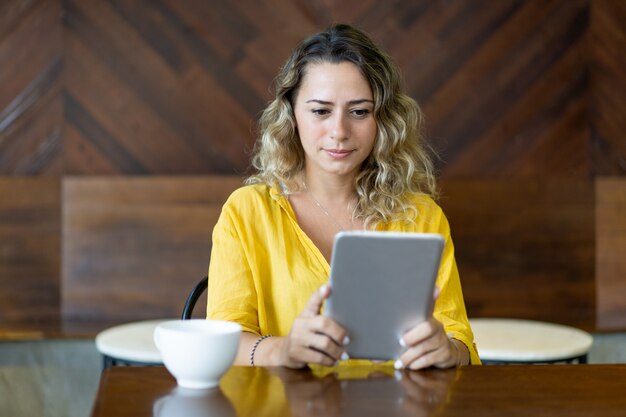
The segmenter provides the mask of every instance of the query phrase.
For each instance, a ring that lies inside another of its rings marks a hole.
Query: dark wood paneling
[[[18,1],[5,1],[0,4],[0,39],[2,39],[14,30],[20,23],[28,13],[30,13],[32,8],[36,7],[38,3],[41,3],[41,0],[22,0]]]
[[[515,0],[459,2],[417,1],[362,2],[350,1],[329,4],[282,0],[271,4],[256,2],[215,2],[63,0],[64,101],[65,129],[63,155],[66,165],[63,172],[70,174],[168,174],[245,173],[249,152],[254,139],[254,121],[270,96],[268,87],[293,46],[305,36],[339,20],[352,23],[371,33],[391,54],[404,72],[409,93],[420,101],[426,113],[429,135],[444,158],[440,166],[444,177],[544,177],[588,177],[589,161],[586,96],[588,81],[583,40],[589,24],[588,0],[530,1]],[[38,172],[37,160],[22,162],[18,171],[14,156],[6,154],[0,165],[5,172]],[[26,5],[12,15],[27,22],[25,11],[35,7]],[[32,80],[35,75],[13,74],[11,78]],[[7,42],[19,49],[25,42],[8,38]],[[27,87],[17,83],[12,98]],[[563,137],[568,138],[568,152],[562,152]]]
[[[441,153],[440,170],[445,182],[455,234],[471,314],[521,316],[589,325],[594,318],[593,267],[598,271],[598,325],[612,328],[619,311],[610,297],[625,278],[614,274],[614,254],[605,251],[607,234],[596,234],[599,246],[595,263],[588,238],[593,228],[593,186],[583,183],[598,175],[626,175],[626,121],[625,2],[609,0],[487,0],[465,1],[414,0],[317,2],[301,0],[252,1],[100,0],[14,0],[0,4],[0,175],[144,175],[241,174],[246,171],[258,113],[271,97],[269,87],[280,65],[301,38],[334,22],[350,22],[371,33],[401,67],[409,93],[420,102],[426,115],[427,135]],[[104,219],[79,217],[66,241],[74,256],[62,263],[68,267],[63,294],[70,298],[65,313],[74,318],[121,318],[94,293],[82,292],[87,287],[101,291],[105,299],[122,299],[119,274],[108,288],[105,268],[83,283],[81,256],[94,256],[80,229],[110,224]],[[183,241],[158,247],[147,241],[145,249],[119,226],[102,232],[111,243],[124,238],[118,246],[100,248],[103,253],[118,260],[114,265],[135,273],[139,267],[116,251],[127,246],[146,257],[186,245]],[[200,238],[182,227],[184,239],[190,238],[189,264],[202,261],[209,250],[192,241]],[[125,204],[117,192],[110,193],[112,200],[75,200],[91,209],[99,205],[117,210]],[[488,219],[496,219],[510,232],[505,238],[497,229],[483,236],[473,223],[491,227]],[[157,203],[149,218],[155,223],[167,216],[157,208],[171,203]],[[164,222],[162,232],[178,236],[178,224]],[[142,307],[148,316],[162,308],[147,300]],[[138,223],[143,209],[133,203],[129,212]],[[559,257],[558,246],[575,255],[569,263]],[[578,222],[559,221],[564,210]],[[145,226],[145,233],[136,239],[150,237],[154,224]],[[32,239],[25,228],[14,240]],[[5,195],[21,194],[21,189],[4,188]],[[17,262],[32,251],[11,254]],[[576,180],[562,189],[554,181]],[[502,255],[491,259],[491,243]],[[86,194],[78,178],[69,181]],[[515,179],[511,187],[494,179]],[[139,283],[134,282],[133,297],[139,298]],[[2,291],[11,278],[2,273]],[[50,282],[43,278],[42,288],[49,289]],[[517,219],[506,211],[524,213]],[[186,285],[197,279],[195,270]]]
[[[595,249],[593,184],[585,181],[563,180],[517,180],[513,181],[461,180],[448,180],[442,183],[443,195],[441,203],[450,221],[468,312],[471,317],[508,317],[544,320],[591,329],[595,327],[595,310],[594,259]]]
[[[443,177],[588,177],[591,173],[622,174],[626,163],[623,137],[626,89],[623,72],[624,4],[608,0],[521,0],[446,2],[428,0],[376,2],[348,1],[329,4],[282,0],[274,3],[174,1],[18,0],[2,6],[0,94],[0,173],[110,174],[167,174],[244,173],[248,165],[248,152],[254,139],[254,121],[270,96],[268,87],[290,50],[301,38],[338,20],[353,23],[372,34],[402,68],[408,90],[424,106],[429,136],[443,156],[440,165]],[[589,148],[589,96],[591,100],[593,148]],[[61,134],[61,116],[69,135]]]
[[[39,324],[53,321],[58,323],[60,308],[60,282],[59,278],[60,260],[60,221],[61,217],[59,180],[52,178],[22,178],[0,177],[0,320],[2,331],[20,324]]]
[[[445,177],[587,177],[589,170],[586,93],[588,84],[584,56],[584,36],[586,24],[587,8],[583,2],[538,2],[529,1],[521,4],[506,20],[502,21],[476,49],[424,104],[432,138],[442,146],[442,171]],[[562,146],[567,141],[567,152]]]
[[[430,6],[422,10],[403,37],[412,41],[392,42],[392,52],[403,68],[410,91],[423,105],[430,137],[442,154],[441,170],[446,177],[530,177],[543,175],[584,177],[588,170],[584,104],[586,85],[583,39],[587,27],[588,7],[585,1],[558,2],[524,1],[480,2],[429,2]],[[560,145],[564,131],[567,136],[570,151],[564,156]]]
[[[141,319],[180,316],[187,295],[200,278],[207,273],[211,248],[211,233],[224,202],[231,191],[241,184],[241,179],[234,177],[125,177],[68,177],[63,180],[63,275],[62,293],[64,318],[72,321],[83,320],[123,321]]]
[[[626,175],[626,87],[626,2],[613,0],[592,0],[591,27],[589,41],[591,85],[591,124],[592,156],[594,172],[598,175]]]
[[[597,327],[602,330],[622,330],[626,328],[626,179],[622,177],[613,177],[596,180],[596,279],[598,314]]]
[[[67,79],[66,122],[80,133],[104,159],[109,159],[116,172],[128,174],[213,173],[228,173],[243,172],[249,163],[246,149],[251,147],[250,121],[262,108],[264,102],[247,87],[247,80],[236,76],[228,61],[219,56],[185,21],[161,2],[127,2],[71,1],[67,0],[64,21],[67,49],[68,70],[72,73]],[[68,173],[82,173],[80,148],[72,147],[66,155]],[[215,8],[224,7],[219,3],[211,3]]]
[[[62,54],[61,27],[59,23],[61,8],[60,0],[7,2],[0,7],[0,82],[0,174],[45,174],[58,175],[63,173],[61,128],[63,115],[61,96],[61,76],[63,67]]]

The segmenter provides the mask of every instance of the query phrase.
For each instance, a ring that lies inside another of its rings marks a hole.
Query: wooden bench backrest
[[[62,310],[64,318],[72,320],[109,320],[118,321],[180,316],[186,298],[193,287],[207,272],[211,249],[211,234],[224,202],[232,191],[241,185],[241,177],[94,177],[66,178],[63,183],[63,247]],[[203,310],[199,303],[197,310]]]

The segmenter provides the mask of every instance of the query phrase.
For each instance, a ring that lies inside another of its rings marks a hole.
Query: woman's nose
[[[336,114],[336,115],[333,119],[331,130],[331,138],[335,140],[340,141],[347,139],[349,136],[349,124],[346,119],[344,115],[340,114]]]

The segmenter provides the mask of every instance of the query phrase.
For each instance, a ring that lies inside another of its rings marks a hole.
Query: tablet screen
[[[348,331],[350,342],[346,349],[351,358],[386,360],[396,360],[404,349],[398,343],[399,337],[408,330],[431,316],[432,312],[434,284],[437,276],[444,243],[443,237],[437,234],[357,231],[338,233],[335,239],[331,264],[330,283],[332,291],[326,302],[323,314],[332,317]]]

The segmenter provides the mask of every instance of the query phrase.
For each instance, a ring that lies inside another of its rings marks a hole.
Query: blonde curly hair
[[[433,164],[431,159],[432,149],[423,138],[423,117],[418,104],[401,90],[399,71],[387,54],[380,49],[366,34],[349,25],[339,24],[306,39],[297,46],[275,79],[275,98],[265,109],[259,121],[260,132],[253,152],[252,167],[257,171],[245,181],[249,184],[264,183],[270,186],[280,186],[288,193],[301,190],[300,176],[304,169],[305,157],[296,126],[294,111],[294,101],[308,65],[327,62],[333,63],[350,62],[357,66],[369,83],[373,93],[374,103],[374,115],[377,125],[377,134],[373,150],[363,163],[355,184],[358,200],[352,217],[363,219],[367,227],[396,220],[413,221],[418,214],[410,196],[420,193],[436,198],[437,192]]]

